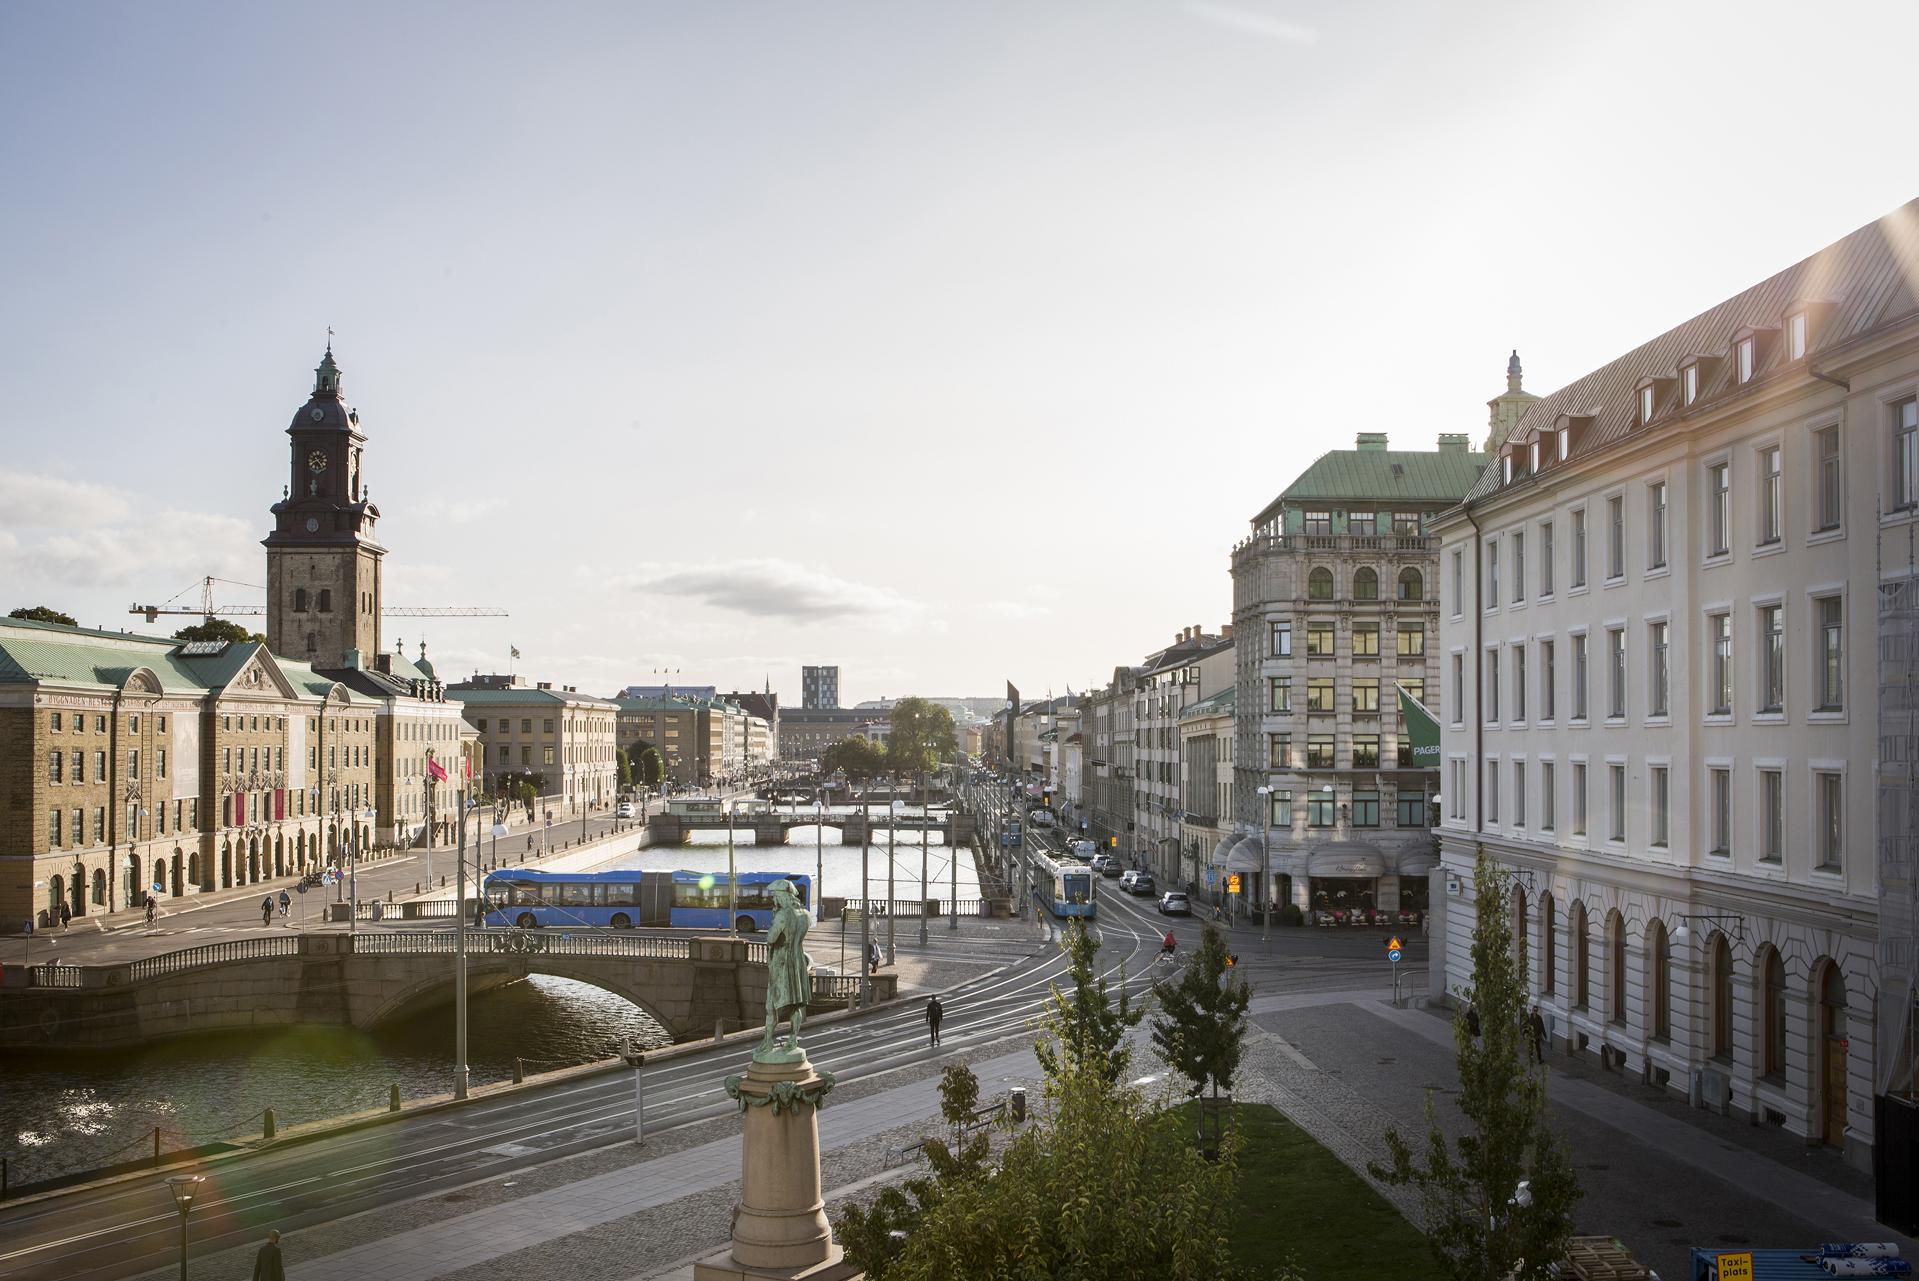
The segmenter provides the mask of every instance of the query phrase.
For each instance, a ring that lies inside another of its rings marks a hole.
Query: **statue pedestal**
[[[694,1281],[737,1281],[778,1278],[788,1281],[837,1281],[857,1275],[833,1241],[822,1198],[817,1109],[832,1084],[831,1077],[816,1072],[802,1054],[792,1063],[753,1061],[744,1078],[728,1078],[727,1091],[739,1100],[744,1113],[742,1190],[730,1248],[695,1264]]]

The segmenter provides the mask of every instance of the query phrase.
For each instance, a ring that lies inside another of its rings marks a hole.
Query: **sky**
[[[129,604],[196,601],[202,575],[261,585],[269,510],[287,476],[287,427],[332,330],[348,401],[360,410],[392,604],[499,606],[509,618],[388,618],[384,643],[425,644],[443,676],[507,669],[601,693],[662,680],[798,694],[801,664],[838,663],[844,699],[1083,689],[1232,608],[1228,554],[1254,514],[1320,453],[1377,430],[1407,449],[1484,426],[1513,347],[1542,395],[1917,195],[1910,86],[1919,4],[1442,4],[1438,0],[738,3],[0,5],[1,342],[0,605],[50,603],[90,625],[152,630]],[[259,604],[259,588],[221,585],[222,602]]]

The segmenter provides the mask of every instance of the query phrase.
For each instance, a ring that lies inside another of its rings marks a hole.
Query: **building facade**
[[[1444,948],[1435,943],[1435,983],[1467,977],[1475,854],[1480,852],[1518,877],[1514,925],[1531,984],[1561,1048],[1622,1062],[1629,1073],[1866,1160],[1874,1137],[1874,1091],[1892,1064],[1876,1023],[1907,1014],[1882,1004],[1877,951],[1880,898],[1871,761],[1877,760],[1875,589],[1911,564],[1905,552],[1919,512],[1919,208],[1918,201],[1666,332],[1525,410],[1464,505],[1437,522],[1443,590]]]
[[[1441,435],[1436,451],[1390,450],[1385,433],[1360,433],[1355,449],[1328,452],[1252,520],[1252,535],[1233,550],[1237,730],[1233,836],[1212,853],[1216,867],[1241,873],[1246,904],[1291,903],[1307,914],[1424,910],[1427,874],[1435,860],[1430,824],[1431,770],[1414,769],[1395,689],[1400,686],[1429,705],[1438,673],[1437,543],[1428,525],[1442,511],[1455,505],[1477,479],[1486,460],[1463,435]],[[1524,397],[1515,356],[1506,396],[1493,401],[1495,415],[1508,397]]]
[[[802,708],[809,710],[831,710],[840,708],[840,668],[836,666],[815,666],[810,665],[802,667]]]
[[[449,692],[461,701],[464,716],[478,733],[488,791],[498,791],[518,778],[533,782],[547,808],[570,816],[611,806],[618,793],[616,747],[619,707],[615,701],[579,692],[575,687],[538,682],[530,686],[515,675],[486,675],[449,687]]]
[[[1185,710],[1234,683],[1234,642],[1230,625],[1215,636],[1195,626],[1182,629],[1171,646],[1147,658],[1133,678],[1133,720],[1132,854],[1139,863],[1171,886],[1193,886],[1201,879],[1199,868],[1182,864],[1183,783],[1181,762],[1180,719]]]
[[[1234,773],[1236,683],[1229,683],[1222,690],[1185,708],[1179,719],[1181,796],[1179,872],[1185,882],[1199,882],[1213,852],[1232,829]]]

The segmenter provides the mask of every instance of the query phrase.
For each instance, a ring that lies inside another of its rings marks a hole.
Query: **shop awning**
[[[1423,876],[1432,870],[1438,863],[1438,855],[1430,849],[1417,849],[1400,853],[1398,861],[1398,874],[1403,877],[1408,876]]]
[[[1230,871],[1266,871],[1266,854],[1262,847],[1262,842],[1260,836],[1248,835],[1241,838],[1229,853],[1225,867]]]
[[[1378,847],[1362,842],[1335,842],[1321,845],[1313,849],[1308,858],[1308,875],[1315,877],[1376,877],[1385,873],[1385,859]]]

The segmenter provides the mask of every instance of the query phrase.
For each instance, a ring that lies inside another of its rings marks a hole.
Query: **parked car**
[[[1158,903],[1158,911],[1163,915],[1190,915],[1190,907],[1187,893],[1173,891],[1162,895]]]
[[[1048,810],[1037,807],[1028,811],[1028,819],[1035,827],[1051,827],[1055,825],[1054,815]]]
[[[1118,858],[1111,855],[1103,855],[1096,859],[1093,866],[1106,878],[1118,878],[1122,872],[1122,867]],[[1105,859],[1102,864],[1099,859]]]
[[[1119,885],[1121,889],[1131,893],[1134,880],[1141,874],[1136,870],[1127,870],[1120,875]]]
[[[1097,851],[1097,845],[1089,839],[1083,838],[1076,838],[1068,842],[1069,852],[1075,857],[1083,860],[1092,858]]]
[[[637,817],[637,806],[632,802],[620,802],[616,809],[616,817],[620,819],[629,819]]]
[[[1134,874],[1134,878],[1129,886],[1125,886],[1129,892],[1136,896],[1151,896],[1157,894],[1156,883],[1151,874],[1142,871]]]

